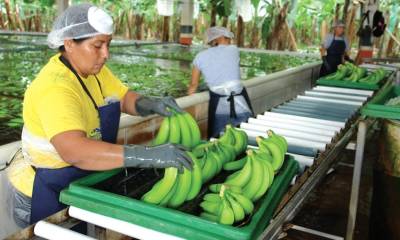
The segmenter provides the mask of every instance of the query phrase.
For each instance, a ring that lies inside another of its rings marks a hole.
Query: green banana
[[[245,136],[243,135],[241,130],[239,130],[232,128],[232,132],[234,136],[235,140],[235,142],[233,146],[235,150],[236,155],[238,155],[242,153],[245,149],[247,146],[247,135]]]
[[[236,161],[234,161],[228,162],[223,165],[223,169],[227,171],[232,171],[242,169],[245,164],[247,160],[247,156],[246,156],[241,159]]]
[[[240,173],[241,175],[241,170],[239,170],[235,172],[228,176],[225,181],[229,181],[228,180],[236,178]]]
[[[268,176],[264,176],[264,169],[260,161],[255,160],[254,155],[254,154],[249,156],[249,160],[247,161],[251,161],[252,165],[252,171],[250,179],[243,189],[243,195],[250,199],[254,202],[254,197],[259,190],[262,184],[265,180],[265,177],[269,177]]]
[[[234,216],[234,220],[235,222],[242,221],[245,217],[245,213],[243,207],[232,197],[228,194],[225,195],[225,196],[229,203],[233,211]]]
[[[170,129],[170,119],[171,118],[167,117],[166,118],[165,117],[161,123],[159,130],[156,137],[153,142],[153,145],[159,145],[167,143],[168,141]]]
[[[261,136],[257,136],[256,139],[257,144],[259,148],[259,151],[263,152],[269,155],[272,155],[268,148],[264,145],[261,143],[267,139]]]
[[[268,168],[269,184],[269,188],[272,184],[274,179],[275,174],[274,176],[274,170],[272,166],[270,161],[264,161],[264,163],[267,167]]]
[[[178,121],[177,116],[176,114],[172,114],[174,115],[170,116],[170,130],[169,141],[170,143],[179,144],[181,143],[180,128],[179,122]]]
[[[261,198],[266,192],[268,189],[270,185],[270,176],[269,178],[270,171],[267,165],[268,163],[267,161],[263,161],[261,160],[255,159],[255,161],[259,162],[261,169],[262,167],[263,176],[260,180],[260,185],[253,196],[251,200],[254,202]],[[273,176],[273,173],[272,174]]]
[[[209,149],[208,154],[209,152],[209,159],[210,157],[213,162],[214,160],[217,166],[217,170],[215,174],[213,176],[217,175],[222,169],[223,161],[223,159],[221,159],[225,156],[221,156],[218,152],[218,150],[214,144],[213,148]]]
[[[188,154],[191,158],[194,163],[193,168],[191,175],[192,177],[191,182],[191,186],[186,198],[187,201],[189,201],[195,198],[199,193],[201,189],[202,183],[202,174],[199,161],[194,155],[193,153],[189,152],[187,152]]]
[[[227,190],[227,194],[228,194],[233,197],[233,199],[237,201],[243,208],[245,212],[245,214],[250,214],[252,213],[254,209],[254,205],[251,200],[244,196],[243,195],[228,191]]]
[[[186,122],[190,129],[191,133],[191,143],[192,143],[190,147],[192,148],[195,147],[200,144],[201,138],[201,133],[198,125],[194,118],[193,119],[192,115],[187,112],[184,112],[183,115],[184,119],[185,117]]]
[[[225,128],[225,132],[224,133],[219,139],[219,141],[225,144],[229,145],[233,145],[235,142],[235,136],[233,134],[232,130],[232,126],[228,124]]]
[[[270,150],[272,157],[272,161],[271,163],[273,167],[275,172],[276,172],[279,170],[283,163],[284,159],[284,155],[282,152],[282,150],[275,142],[268,138],[261,142],[259,144],[264,146]]]
[[[175,193],[177,188],[177,181],[175,181],[174,185],[167,195],[165,196],[159,204],[161,206],[167,206],[169,201]]]
[[[213,214],[208,213],[204,212],[200,214],[200,217],[213,222],[218,222],[219,217]]]
[[[215,143],[211,142],[204,142],[206,143],[201,143],[195,147],[194,147],[192,151],[195,156],[198,157],[202,157],[205,153],[205,149],[213,145]]]
[[[269,141],[271,141],[275,143],[277,144],[275,145],[278,145],[281,150],[282,154],[285,154],[286,150],[285,149],[284,142],[280,141],[282,140],[278,138],[277,135],[270,130],[268,131],[267,132]]]
[[[226,155],[228,159],[227,158],[227,162],[234,161],[236,159],[235,148],[234,150],[233,146],[225,144],[221,142],[219,142],[219,146],[224,153],[225,151],[225,155]]]
[[[214,147],[214,152],[218,155],[220,159],[222,164],[220,165],[222,165],[229,160],[230,156],[231,155],[227,153],[221,148],[221,144],[219,142],[215,142]]]
[[[221,202],[221,198],[219,194],[213,193],[207,193],[209,194],[205,194],[203,198],[204,201],[217,202]]]
[[[283,152],[286,153],[287,151],[288,145],[286,139],[280,135],[276,134],[271,130],[268,130],[267,133],[268,136],[272,138],[277,139],[277,140],[283,147]]]
[[[217,172],[218,168],[217,163],[213,157],[209,154],[209,151],[207,151],[205,155],[205,160],[204,165],[202,169],[202,182],[204,183],[212,178]]]
[[[229,190],[236,193],[242,193],[242,189],[240,187],[227,184],[223,183],[225,184],[211,184],[209,187],[210,191],[217,193],[221,192],[222,186],[224,186],[226,190]]]
[[[204,201],[200,203],[200,206],[205,212],[213,214],[218,214],[220,210],[221,205],[222,206],[221,202],[216,202]]]
[[[142,196],[142,200],[146,202],[155,204],[159,204],[166,195],[170,192],[174,185],[178,175],[178,169],[176,168],[170,167],[172,168],[167,168],[164,173],[164,177],[153,186],[152,189]]]
[[[220,211],[219,218],[219,223],[226,225],[231,225],[234,223],[234,219],[235,220],[233,211],[228,201],[229,200],[223,199],[222,202],[222,210]]]
[[[177,182],[177,190],[168,203],[168,206],[175,208],[178,207],[185,201],[190,190],[192,177],[191,171],[187,170],[185,167],[183,173],[178,175]]]
[[[239,174],[236,176],[229,179],[227,179],[225,183],[232,185],[238,186],[240,187],[244,187],[250,179],[252,172],[253,167],[252,165],[252,161],[246,161],[246,163],[242,169],[241,169]],[[249,150],[248,152],[248,156],[250,156],[253,154],[252,150]]]
[[[192,141],[191,130],[188,124],[187,123],[186,118],[183,116],[184,115],[179,113],[175,115],[178,122],[180,130],[180,134],[181,138],[180,143],[184,146],[188,148],[191,148],[192,146]]]

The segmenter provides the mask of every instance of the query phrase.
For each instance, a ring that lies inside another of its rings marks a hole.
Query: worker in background
[[[222,27],[213,27],[207,30],[207,42],[211,47],[197,54],[193,62],[192,77],[188,92],[189,95],[195,93],[199,84],[201,74],[203,74],[210,93],[208,117],[208,137],[217,137],[227,124],[237,125],[247,120],[253,113],[249,98],[247,93],[241,82],[240,69],[240,57],[238,48],[234,45],[231,45],[231,40],[233,37],[233,33]]]
[[[65,208],[59,201],[60,191],[69,185],[69,183],[94,171],[100,171],[123,167],[160,168],[175,167],[181,170],[185,167],[191,169],[192,163],[182,147],[172,144],[149,147],[138,145],[116,145],[116,141],[121,111],[133,115],[146,116],[152,114],[169,115],[168,109],[182,111],[171,97],[161,98],[145,97],[129,90],[105,65],[109,55],[109,46],[112,38],[113,28],[112,18],[103,10],[90,4],[81,4],[70,7],[57,18],[47,40],[50,47],[59,51],[42,69],[26,91],[23,106],[24,127],[22,133],[22,145],[23,159],[14,162],[8,171],[8,177],[15,190],[15,202],[14,217],[18,225],[23,227],[36,222]]]
[[[336,21],[333,26],[333,33],[328,34],[325,39],[322,45],[320,50],[323,63],[321,67],[320,73],[320,77],[336,72],[338,68],[338,65],[342,64],[345,60],[350,61],[349,55],[350,53],[350,46],[348,41],[344,35],[345,31],[345,24],[341,21]]]

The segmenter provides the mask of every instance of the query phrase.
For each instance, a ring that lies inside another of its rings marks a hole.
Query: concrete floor
[[[377,136],[374,136],[367,144],[363,167],[357,218],[354,239],[400,239],[400,178],[392,177],[373,169],[379,156]],[[353,170],[352,165],[354,161],[354,151],[345,150],[342,155],[338,165],[334,169],[309,196],[298,215],[290,223],[303,227],[344,238],[346,234],[347,220]],[[318,239],[334,239],[311,234],[298,230],[290,229],[282,237],[287,240],[292,240],[307,239],[311,240]]]

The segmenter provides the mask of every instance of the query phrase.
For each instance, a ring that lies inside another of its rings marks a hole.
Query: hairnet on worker
[[[224,27],[215,26],[215,27],[208,28],[206,33],[207,35],[207,43],[211,43],[214,40],[220,37],[224,37],[232,39],[234,36],[234,34],[230,31]]]
[[[109,35],[113,34],[113,21],[110,15],[103,10],[91,4],[79,4],[81,5],[72,6],[62,13],[56,20],[53,26],[52,30],[48,35],[47,41],[50,48],[56,49],[64,45],[64,40],[73,39],[79,39],[91,37],[102,34]]]

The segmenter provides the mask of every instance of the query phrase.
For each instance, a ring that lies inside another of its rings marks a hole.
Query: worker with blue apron
[[[59,193],[72,182],[94,171],[107,170],[124,167],[161,168],[176,167],[181,171],[185,168],[192,169],[192,161],[182,146],[171,144],[165,144],[151,147],[139,145],[120,145],[116,144],[121,112],[133,115],[146,116],[151,114],[170,115],[170,109],[180,112],[182,111],[172,97],[144,97],[128,89],[105,65],[109,55],[109,47],[113,30],[113,21],[105,11],[91,4],[79,4],[70,7],[56,20],[47,40],[50,47],[58,49],[59,53],[52,57],[29,86],[25,93],[23,108],[24,127],[21,135],[23,157],[13,161],[7,172],[9,181],[15,190],[14,203],[14,218],[19,227],[25,227],[51,215],[67,207],[59,202]]]
[[[328,34],[323,43],[321,49],[321,55],[323,63],[320,70],[320,77],[322,77],[332,73],[336,72],[340,64],[344,63],[345,59],[347,61],[351,60],[349,58],[350,45],[344,35],[344,31],[345,25],[342,21],[336,21],[333,27],[335,32]]]
[[[233,33],[222,27],[213,27],[207,30],[207,42],[211,47],[197,54],[193,62],[192,79],[188,90],[188,94],[192,94],[196,92],[200,82],[200,77],[203,73],[208,88],[210,97],[208,112],[208,137],[218,137],[227,124],[238,125],[242,122],[246,122],[249,117],[253,116],[253,112],[248,94],[240,80],[240,57],[238,48],[230,44],[233,37]]]

